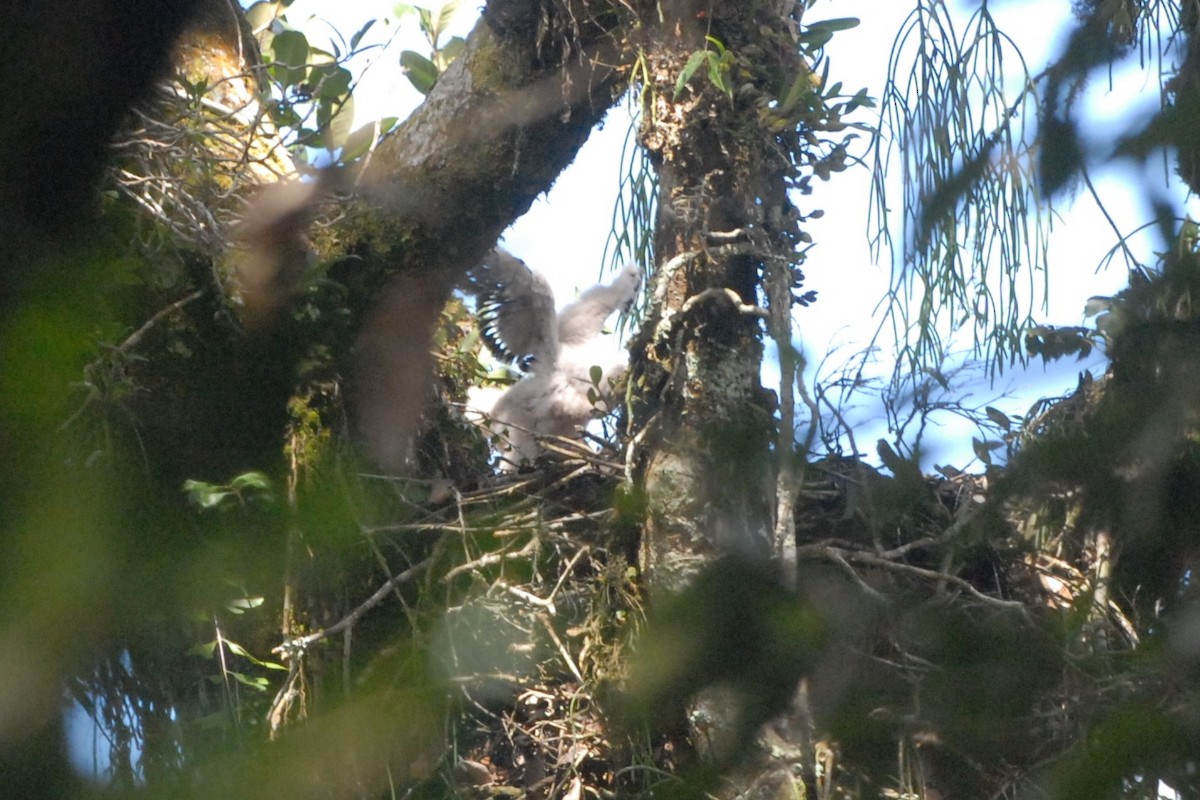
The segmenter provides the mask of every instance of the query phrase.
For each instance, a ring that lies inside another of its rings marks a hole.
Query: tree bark
[[[634,461],[649,500],[649,517],[642,545],[642,566],[652,587],[679,587],[720,552],[762,560],[772,552],[773,498],[770,445],[775,427],[775,399],[760,384],[763,309],[759,306],[760,274],[792,264],[798,234],[797,217],[787,197],[787,179],[795,173],[786,155],[795,132],[773,133],[759,123],[759,99],[774,91],[778,76],[799,73],[797,47],[764,48],[762,30],[787,31],[799,21],[791,5],[760,2],[737,3],[678,0],[663,10],[667,25],[652,29],[646,53],[653,85],[647,86],[641,140],[657,165],[660,183],[655,247],[660,263],[652,309],[634,346],[635,423],[640,436]],[[706,49],[717,56],[725,86],[717,86],[702,67],[677,95],[676,82],[692,54]],[[790,295],[770,300],[791,305]]]
[[[107,252],[90,246],[67,250],[55,238],[62,230],[79,231],[77,213],[92,196],[118,123],[159,75],[191,3],[174,0],[153,11],[144,3],[102,3],[84,13],[70,4],[52,11],[18,6],[2,25],[5,57],[0,95],[9,114],[0,125],[0,229],[10,246],[0,258],[0,351],[23,373],[0,403],[0,432],[7,459],[0,523],[5,533],[0,562],[15,565],[0,586],[12,612],[0,617],[0,640],[21,656],[0,702],[0,743],[28,742],[0,765],[23,775],[16,785],[30,797],[68,796],[75,790],[58,731],[62,682],[96,652],[116,643],[120,626],[146,623],[133,609],[164,611],[151,597],[197,600],[180,587],[203,549],[179,487],[186,476],[224,482],[239,472],[280,463],[288,395],[294,390],[298,363],[312,343],[296,339],[303,331],[286,323],[254,333],[236,330],[217,296],[173,308],[189,317],[200,350],[179,359],[184,375],[155,378],[157,387],[178,378],[171,394],[145,392],[133,426],[133,461],[146,464],[144,480],[97,477],[104,467],[76,472],[62,467],[54,446],[62,417],[45,399],[60,400],[69,380],[78,380],[80,340],[93,334],[92,319],[113,324],[92,302],[85,312],[69,304],[110,286],[79,287],[103,276]],[[426,104],[378,149],[325,252],[342,254],[335,274],[350,290],[349,327],[357,332],[353,351],[333,354],[354,367],[357,404],[371,453],[387,466],[402,461],[402,434],[412,430],[426,394],[429,334],[452,287],[571,160],[621,89],[617,40],[628,17],[597,3],[514,0],[493,0],[470,38],[467,50],[432,91]],[[51,331],[73,345],[44,356],[13,312],[28,320],[71,321],[76,326]]]
[[[424,104],[380,146],[363,179],[346,242],[355,259],[337,277],[355,289],[367,312],[352,360],[352,401],[361,435],[371,458],[385,468],[402,468],[429,392],[429,337],[443,305],[468,268],[478,264],[503,230],[525,211],[569,163],[623,88],[618,40],[628,16],[582,0],[546,4],[527,0],[489,2],[463,53],[438,80]]]

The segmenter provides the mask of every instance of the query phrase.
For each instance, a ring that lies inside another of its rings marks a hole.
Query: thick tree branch
[[[571,0],[547,5],[529,0],[491,2],[467,42],[466,51],[441,76],[424,104],[376,151],[370,173],[361,181],[362,194],[352,215],[368,222],[348,249],[359,257],[338,274],[368,309],[352,362],[352,400],[359,431],[373,460],[385,468],[401,468],[429,392],[428,340],[444,302],[463,274],[489,251],[504,228],[525,212],[565,168],[619,93],[618,36],[623,17],[606,8],[598,18],[587,3]]]

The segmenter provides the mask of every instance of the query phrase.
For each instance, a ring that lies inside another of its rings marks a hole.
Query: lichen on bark
[[[718,551],[763,559],[771,553],[773,496],[770,446],[775,429],[773,396],[760,385],[763,309],[758,307],[761,277],[778,264],[791,265],[799,238],[798,217],[788,198],[789,181],[797,175],[798,130],[775,130],[762,124],[759,111],[778,88],[782,76],[799,74],[803,63],[797,43],[786,35],[799,24],[799,4],[676,1],[665,15],[672,24],[646,31],[645,60],[652,83],[644,88],[641,141],[658,169],[660,191],[655,243],[660,264],[655,305],[633,347],[634,418],[642,448],[634,460],[649,496],[650,513],[641,563],[652,585],[678,586],[682,577]],[[700,51],[711,51],[718,79],[701,68],[680,88],[676,84],[689,59]],[[763,48],[763,30],[780,31],[788,46]],[[679,493],[695,499],[682,507],[673,495]]]

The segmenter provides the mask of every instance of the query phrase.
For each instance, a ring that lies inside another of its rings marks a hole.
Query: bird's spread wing
[[[558,339],[562,346],[573,346],[582,344],[596,337],[601,333],[605,320],[615,311],[626,306],[633,301],[641,282],[641,273],[635,265],[626,265],[610,283],[597,285],[583,292],[576,300],[561,311],[558,316]]]
[[[519,363],[525,368],[551,367],[557,359],[559,345],[553,292],[547,280],[520,260],[498,248],[490,254],[480,266],[471,271],[469,279],[478,299],[478,315],[483,338],[494,355],[501,360]]]

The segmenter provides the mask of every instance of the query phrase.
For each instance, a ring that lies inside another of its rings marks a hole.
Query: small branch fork
[[[352,611],[340,620],[327,628],[304,636],[292,638],[277,646],[272,651],[287,659],[302,653],[312,644],[348,630],[368,611],[375,607],[396,588],[416,577],[429,568],[431,561],[427,559],[393,576],[379,587],[375,592]]]
[[[867,584],[851,565],[868,566],[913,576],[935,583],[955,586],[979,601],[994,608],[1027,612],[1027,606],[1019,601],[1001,599],[982,593],[966,580],[954,575],[893,560],[888,556],[900,556],[899,549],[878,554],[821,543],[797,547],[797,559],[827,560],[851,572],[856,584],[875,599],[884,600],[882,595]],[[939,539],[920,540],[926,545],[940,543]],[[906,546],[906,552],[914,547]]]

